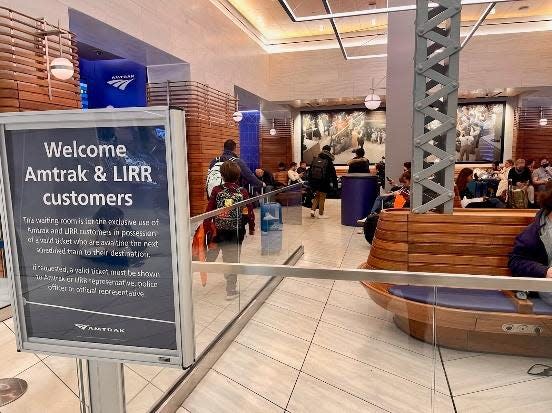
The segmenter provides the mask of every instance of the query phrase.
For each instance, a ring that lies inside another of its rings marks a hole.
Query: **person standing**
[[[320,219],[325,219],[328,217],[324,213],[325,202],[327,194],[331,189],[332,187],[337,188],[337,175],[333,162],[335,158],[331,153],[331,148],[329,145],[325,145],[322,151],[313,161],[309,170],[309,185],[315,193],[312,203],[311,213],[310,214],[312,218],[315,218],[316,211],[318,208]]]
[[[241,186],[251,185],[255,190],[259,190],[265,186],[263,182],[257,178],[247,165],[243,162],[235,152],[237,145],[235,141],[231,139],[227,139],[224,143],[223,151],[221,155],[211,161],[209,168],[209,172],[218,165],[219,169],[224,162],[231,160],[239,166],[241,173]],[[217,182],[218,185],[223,182]],[[220,173],[216,176],[220,177]]]

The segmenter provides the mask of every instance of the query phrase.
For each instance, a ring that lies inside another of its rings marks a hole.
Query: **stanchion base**
[[[8,404],[21,397],[27,390],[28,386],[27,382],[21,379],[15,378],[9,378],[5,379],[0,379],[0,407]]]

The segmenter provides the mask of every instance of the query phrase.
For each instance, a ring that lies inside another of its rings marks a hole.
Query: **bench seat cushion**
[[[552,315],[552,306],[548,304],[540,298],[530,298],[533,303],[533,313],[539,315]]]
[[[516,309],[512,300],[504,295],[501,291],[487,290],[479,290],[455,288],[437,288],[437,297],[436,304],[443,307],[456,308],[466,310],[515,313]],[[397,286],[390,287],[389,292],[394,295],[406,299],[427,304],[433,304],[433,287],[413,286]]]

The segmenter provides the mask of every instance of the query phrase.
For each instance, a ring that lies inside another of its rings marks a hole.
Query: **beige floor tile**
[[[339,307],[327,305],[322,316],[322,321],[378,340],[422,354],[429,357],[433,357],[434,350],[433,346],[411,337],[397,328],[394,323],[362,314]]]
[[[294,384],[299,372],[292,368],[237,343],[233,343],[217,362],[213,368],[217,372],[221,373],[281,407],[284,408],[291,394]]]
[[[235,341],[292,367],[300,369],[306,355],[310,342],[285,333],[263,324],[260,324],[254,321],[250,321],[238,336]]]
[[[318,322],[317,320],[288,310],[265,303],[255,314],[252,319],[258,322],[288,333],[302,339],[310,341],[314,335],[315,330]]]
[[[210,371],[184,403],[183,406],[191,413],[234,413],[238,412],[249,413],[282,413],[284,410],[237,383],[214,371]]]
[[[386,411],[376,406],[310,376],[301,373],[286,410],[291,413],[310,413],[314,411],[318,413],[352,412],[375,413],[384,413]]]
[[[322,302],[326,302],[331,290],[328,288],[317,286],[299,281],[288,279],[286,279],[279,285],[278,290],[299,295],[305,297]]]
[[[126,366],[124,366],[124,377],[125,393],[125,397],[127,404],[131,401],[148,385],[148,381],[138,374]]]
[[[537,363],[552,365],[552,360],[546,359],[489,354],[482,354],[478,356],[459,359],[451,361],[445,362],[445,366],[453,394],[460,395],[515,383],[528,380],[533,377],[527,374],[528,369],[533,365]],[[548,378],[550,389],[552,389],[552,381]]]
[[[152,380],[152,384],[153,384],[163,392],[165,392],[175,384],[177,380],[181,378],[185,372],[185,370],[176,368],[170,368],[166,367],[168,368],[163,368],[161,372]]]
[[[196,358],[200,356],[206,348],[207,346],[211,344],[219,333],[208,328],[205,328],[200,334],[196,336]]]
[[[273,305],[292,311],[296,312],[305,316],[317,319],[321,316],[324,305],[324,303],[314,300],[281,291],[275,291],[268,297],[267,302]]]
[[[227,305],[227,307],[214,318],[207,326],[210,330],[219,332],[223,330],[234,318],[236,318],[239,313],[239,300],[235,299],[231,304]]]
[[[318,346],[314,344],[309,351],[303,371],[335,387],[339,388],[391,412],[402,413],[412,413],[429,412],[431,401],[431,390],[404,379],[371,367],[367,365]]]
[[[392,314],[372,301],[366,293],[365,299],[359,296],[338,292],[340,291],[332,291],[327,304],[343,308],[373,317],[380,318],[385,320],[392,321]]]
[[[451,361],[464,358],[474,357],[482,354],[482,353],[463,351],[452,349],[446,348],[441,346],[440,348],[441,356],[444,361]]]
[[[550,377],[539,379],[484,391],[455,397],[455,402],[458,413],[523,413],[527,412],[534,413],[550,413],[552,410],[552,385]]]
[[[20,374],[18,377],[28,382],[28,390],[21,398],[9,404],[2,407],[2,413],[75,413],[80,411],[80,403],[78,397],[69,390],[43,363],[39,363]]]
[[[3,321],[3,323],[13,332],[15,331],[14,326],[14,322],[13,318],[9,318]]]
[[[141,390],[135,398],[130,401],[127,400],[127,413],[148,413],[155,404],[164,394],[152,384],[148,384],[145,388]]]
[[[151,382],[156,375],[163,369],[163,367],[138,364],[129,364],[124,365],[129,368],[142,377],[148,381]]]
[[[225,309],[224,307],[218,306],[202,300],[194,302],[194,316],[196,323],[199,323],[203,325],[208,325],[214,321]]]
[[[15,334],[4,324],[0,322],[0,355],[1,359],[0,366],[0,377],[14,377],[25,370],[38,363],[40,360],[35,354],[24,352],[17,352],[16,347]]]
[[[370,365],[365,367],[368,369],[372,366],[417,383],[428,388],[433,388],[433,374],[434,364],[433,359],[408,350],[349,331],[321,322],[314,337],[313,343]],[[437,390],[443,393],[448,393],[448,389],[440,361],[436,361],[435,366],[439,371],[437,378]]]
[[[42,361],[73,391],[74,394],[78,396],[79,392],[78,385],[78,379],[77,366],[76,359],[68,357],[62,357],[50,356]]]

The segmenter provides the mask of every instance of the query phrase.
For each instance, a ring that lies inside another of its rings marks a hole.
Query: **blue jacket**
[[[256,176],[249,168],[239,157],[238,155],[229,150],[224,150],[224,152],[219,156],[220,160],[224,162],[231,159],[231,158],[235,158],[234,162],[238,164],[241,170],[242,185],[249,184],[256,188],[263,188],[263,182],[256,177]],[[216,159],[213,159],[209,166],[210,170],[217,161]]]
[[[534,222],[527,227],[523,232],[516,237],[513,250],[509,257],[509,267],[514,276],[524,277],[545,278],[548,268],[548,255],[545,247],[540,237],[542,228],[541,219],[546,210],[542,210],[537,213]]]

